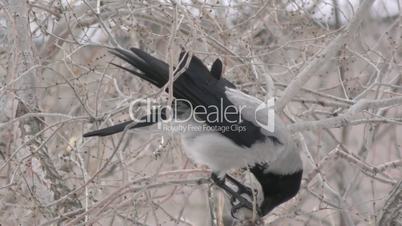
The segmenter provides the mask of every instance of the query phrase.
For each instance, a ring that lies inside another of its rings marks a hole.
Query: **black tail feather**
[[[121,132],[125,130],[127,126],[130,126],[126,129],[133,129],[145,127],[150,126],[160,121],[161,119],[165,120],[166,118],[166,114],[164,111],[160,111],[156,109],[151,114],[143,116],[139,121],[140,122],[136,123],[135,124],[133,120],[126,121],[122,123],[98,130],[89,132],[83,135],[83,137],[101,136],[101,137],[110,135]]]
[[[84,134],[83,137],[101,136],[106,136],[121,132],[131,123],[134,122],[130,120],[116,125],[98,130],[89,132]]]
[[[167,64],[147,54],[141,50],[137,49],[131,48],[132,52],[123,49],[115,48],[111,53],[132,65],[135,68],[142,72],[142,74],[134,70],[121,66],[116,65],[118,67],[130,72],[160,88],[164,86],[168,82],[169,76],[169,68]]]

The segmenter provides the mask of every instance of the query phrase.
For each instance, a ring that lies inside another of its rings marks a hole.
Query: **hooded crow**
[[[222,77],[222,63],[218,58],[213,64],[210,71],[196,55],[191,57],[183,51],[180,55],[179,65],[176,71],[183,69],[183,73],[174,77],[173,94],[176,100],[181,100],[181,110],[174,109],[174,119],[180,118],[181,125],[186,125],[187,130],[181,133],[182,146],[187,156],[196,163],[207,165],[213,172],[211,177],[215,184],[224,190],[230,195],[232,204],[232,215],[241,208],[253,209],[252,190],[226,173],[232,169],[248,168],[262,186],[263,198],[261,203],[257,204],[256,209],[259,216],[264,216],[277,206],[287,201],[296,195],[299,189],[303,171],[302,162],[297,147],[282,121],[276,117],[272,120],[274,125],[272,130],[267,127],[271,109],[261,100],[237,90],[234,84]],[[164,62],[137,48],[126,49],[116,48],[111,52],[134,67],[134,69],[115,65],[145,80],[160,88],[166,87],[169,80],[169,65]],[[84,134],[83,137],[100,136],[105,136],[120,132],[124,130],[150,126],[167,119],[166,110],[156,110],[145,116],[137,123],[130,121]],[[227,186],[227,180],[234,186]],[[155,120],[145,120],[151,118]]]

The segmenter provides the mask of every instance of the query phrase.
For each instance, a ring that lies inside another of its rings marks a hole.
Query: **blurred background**
[[[210,171],[205,166],[195,165],[182,153],[179,138],[173,134],[160,135],[140,130],[108,137],[83,139],[82,133],[116,124],[129,118],[129,104],[139,98],[167,99],[166,94],[111,64],[127,65],[110,54],[107,49],[118,46],[139,48],[174,66],[182,49],[199,57],[209,67],[217,57],[224,62],[224,76],[242,90],[263,100],[274,96],[278,105],[277,113],[285,121],[298,143],[304,164],[303,185],[297,196],[254,224],[267,225],[402,225],[402,172],[402,128],[402,77],[401,72],[402,42],[402,1],[396,0],[243,0],[31,0],[0,0],[0,225],[243,225],[241,221],[231,219],[226,196],[208,182]],[[246,170],[231,172],[239,181],[254,181]],[[145,114],[139,106],[133,114]]]

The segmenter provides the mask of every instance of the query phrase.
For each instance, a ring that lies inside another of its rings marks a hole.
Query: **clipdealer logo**
[[[174,99],[170,105],[163,105],[155,99],[147,98],[140,98],[131,102],[129,106],[129,114],[131,119],[136,123],[142,123],[146,122],[151,123],[157,123],[158,129],[176,132],[201,131],[218,131],[224,133],[228,131],[241,132],[246,131],[247,127],[243,125],[242,113],[248,106],[240,105],[238,106],[225,104],[223,99],[221,98],[218,105],[201,106],[203,105],[193,106],[187,99]],[[253,123],[273,133],[275,127],[274,120],[275,112],[273,107],[274,105],[274,99],[272,98],[265,103],[261,103],[255,110]],[[142,106],[147,113],[147,115],[141,117],[137,117],[134,110]]]
[[[272,133],[274,132],[275,128],[275,108],[274,110],[275,104],[275,100],[274,98],[270,98],[265,102],[261,103],[256,109],[254,113],[254,117],[257,124],[261,127]]]

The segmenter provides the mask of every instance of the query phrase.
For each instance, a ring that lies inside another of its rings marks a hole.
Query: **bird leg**
[[[253,196],[253,191],[247,186],[246,186],[231,176],[227,174],[225,176],[226,180],[227,179],[238,188],[237,193],[241,195],[243,194],[247,194],[250,198]]]
[[[253,206],[252,202],[248,200],[240,194],[250,194],[248,193],[249,191],[252,195],[251,189],[245,186],[233,178],[227,175],[226,174],[224,178],[219,178],[216,173],[212,173],[211,178],[218,187],[219,187],[228,193],[231,197],[231,202],[233,206],[231,212],[232,216],[235,217],[235,213],[241,208],[246,208],[250,210],[253,210]],[[238,187],[238,192],[234,191],[231,187],[227,186],[225,182],[225,178],[229,180],[235,185]],[[234,201],[238,200],[238,204],[234,205]],[[241,184],[240,186],[238,185]],[[251,195],[250,198],[252,197]]]
[[[228,174],[226,174],[225,177],[233,184],[238,188],[237,193],[240,195],[245,194],[249,196],[251,201],[253,198],[253,192],[251,188],[245,185],[234,178]],[[246,206],[242,204],[244,203],[239,202],[238,204],[234,204],[236,203],[236,198],[232,196],[231,201],[232,207],[233,205],[231,212],[232,216],[233,216],[235,212],[242,208],[249,208]],[[260,216],[260,212],[259,209],[257,209],[257,212]],[[254,192],[256,195],[258,191],[255,190]]]

